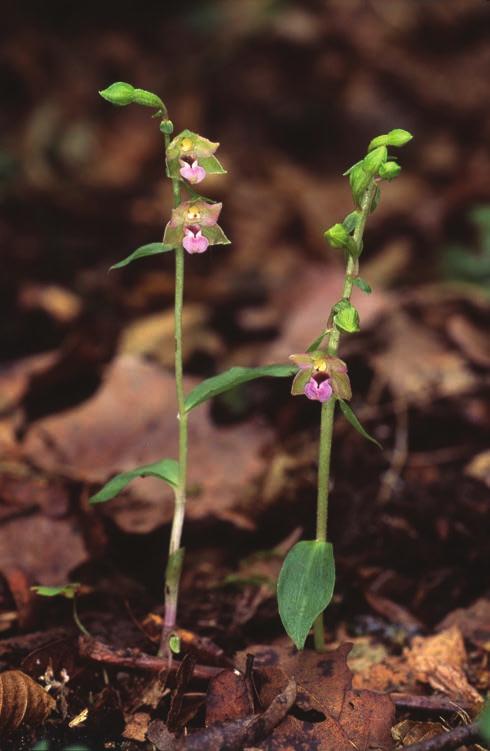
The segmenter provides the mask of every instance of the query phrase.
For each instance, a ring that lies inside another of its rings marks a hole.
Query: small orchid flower
[[[183,241],[182,243],[185,250],[191,254],[198,253],[202,253],[206,251],[209,245],[208,239],[202,234],[201,229],[197,226],[185,227]]]
[[[179,161],[181,167],[179,171],[181,176],[191,184],[196,184],[205,179],[207,173],[203,167],[199,165],[197,159],[190,161],[181,158]]]
[[[325,402],[333,396],[345,400],[351,399],[351,391],[350,382],[345,362],[323,350],[317,350],[309,353],[291,355],[290,359],[300,368],[293,381],[291,391],[292,395],[305,395],[310,399]]]
[[[173,209],[171,218],[166,227],[163,242],[174,247],[182,245],[189,253],[203,253],[209,245],[224,244],[229,244],[229,240],[217,222],[222,207],[221,203],[210,203],[203,200],[182,202],[178,207]]]
[[[304,388],[304,393],[307,398],[311,400],[316,400],[322,402],[322,403],[327,401],[333,396],[333,391],[330,380],[325,373],[316,373],[309,379]]]

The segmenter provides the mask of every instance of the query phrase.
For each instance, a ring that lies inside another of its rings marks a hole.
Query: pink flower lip
[[[322,403],[327,401],[332,397],[333,392],[329,378],[323,373],[317,373],[310,378],[304,389],[304,393],[307,398],[311,400],[316,400],[322,402]]]
[[[180,175],[190,183],[195,184],[201,182],[206,176],[206,171],[203,167],[199,165],[197,160],[192,161],[184,159],[180,160],[181,167],[180,171]]]
[[[187,226],[184,231],[183,246],[185,250],[191,254],[198,253],[202,253],[206,251],[209,245],[208,239],[203,235],[199,226]]]

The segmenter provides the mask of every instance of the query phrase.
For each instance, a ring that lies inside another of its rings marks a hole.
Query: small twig
[[[473,723],[468,725],[462,726],[450,731],[436,736],[421,742],[405,747],[404,751],[451,751],[460,748],[460,746],[469,744],[480,740],[479,728],[477,723]]]
[[[118,650],[100,641],[82,636],[79,639],[79,651],[81,656],[98,662],[110,665],[159,673],[165,671],[174,672],[180,668],[180,661],[173,660],[171,666],[166,658],[147,654],[136,649],[127,648]],[[194,674],[196,678],[207,680],[222,672],[223,668],[203,665],[195,665]]]
[[[440,696],[415,695],[398,692],[393,692],[389,694],[396,706],[408,709],[418,710],[437,713],[453,712],[457,712],[461,710],[470,710],[471,706],[468,703],[462,702],[457,703],[446,697]]]

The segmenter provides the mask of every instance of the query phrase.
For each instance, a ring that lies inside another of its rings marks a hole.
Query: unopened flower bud
[[[401,170],[401,166],[397,163],[393,161],[389,161],[380,166],[379,175],[382,179],[391,180],[395,178],[400,174]]]
[[[343,224],[337,223],[324,232],[324,236],[331,246],[337,248],[345,247],[350,237],[349,233],[348,233]]]
[[[387,161],[387,148],[383,145],[369,152],[363,160],[363,169],[372,176],[377,175],[381,166]]]
[[[406,144],[413,138],[412,134],[405,130],[401,129],[393,129],[388,133],[374,138],[370,143],[368,149],[368,153],[381,146],[391,146],[400,147]]]
[[[165,134],[168,135],[172,135],[174,127],[172,121],[168,119],[164,119],[160,124],[160,131]]]
[[[134,102],[135,90],[133,86],[127,83],[121,82],[116,82],[98,93],[105,99],[114,105],[119,106],[125,106]]]

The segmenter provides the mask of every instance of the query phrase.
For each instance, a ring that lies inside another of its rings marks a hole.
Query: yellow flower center
[[[320,372],[325,372],[327,369],[327,362],[326,358],[321,355],[317,355],[312,358],[312,362],[315,369]]]
[[[183,152],[187,152],[191,150],[193,146],[193,144],[192,140],[186,137],[182,139],[181,144],[181,149]]]
[[[193,207],[192,207],[188,209],[186,216],[188,221],[199,221],[201,217],[201,213],[200,212],[197,208]]]

